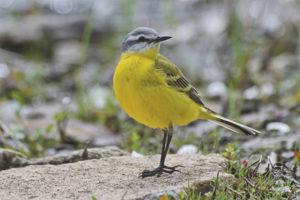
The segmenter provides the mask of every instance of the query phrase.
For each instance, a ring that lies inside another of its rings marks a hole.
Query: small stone
[[[198,149],[195,145],[189,144],[185,145],[184,145],[181,147],[180,148],[177,152],[177,154],[196,154]]]
[[[0,114],[0,120],[5,120],[6,122],[13,121],[17,121],[17,116],[16,114],[19,108],[19,105],[17,101],[11,100],[9,101],[1,102],[0,105],[0,113],[5,113],[5,115]]]
[[[286,133],[290,132],[290,128],[287,124],[280,122],[272,122],[268,124],[267,123],[266,130],[269,131],[274,131],[274,130],[279,132],[282,133]]]
[[[55,45],[54,48],[54,59],[56,63],[59,63],[63,65],[63,66],[66,65],[77,63],[81,62],[80,61],[80,52],[81,54],[80,47],[80,42],[74,41],[67,41],[65,42],[61,42]]]
[[[275,183],[276,186],[280,186],[284,185],[284,181],[282,180],[276,180]]]
[[[288,151],[290,152],[282,152],[281,155],[284,159],[285,158],[289,159],[294,157],[294,152],[292,151]]]
[[[67,0],[65,1],[53,0],[52,3],[51,9],[59,14],[64,15],[71,13],[75,8],[74,1]]]
[[[261,90],[261,94],[264,96],[270,96],[274,94],[274,88],[272,84],[270,83],[264,83],[266,84],[262,85]]]
[[[70,104],[71,100],[71,98],[67,96],[66,96],[62,98],[62,103],[65,104]]]
[[[44,153],[44,156],[51,156],[56,154],[57,153],[56,149],[52,148],[48,148],[50,149],[46,149]]]
[[[267,171],[268,165],[267,163],[261,163],[258,168],[258,172],[261,174],[263,174]]]
[[[106,88],[98,86],[96,86],[92,88],[89,92],[89,96],[90,96],[93,103],[97,108],[101,109],[105,107],[106,99],[107,95],[108,97],[109,92],[110,91]]]
[[[223,82],[217,81],[210,83],[207,88],[206,93],[207,96],[210,97],[226,97],[227,95],[227,88],[226,86]]]
[[[121,150],[118,146],[114,145],[110,145],[112,146],[106,146],[105,148],[112,150],[119,151],[117,150],[121,151]]]
[[[0,80],[1,78],[5,78],[10,74],[10,70],[6,63],[0,63]]]
[[[249,88],[244,91],[244,98],[248,100],[250,100],[257,99],[259,96],[259,91],[257,86],[252,86],[254,87]]]
[[[264,138],[259,137],[252,139],[250,139],[245,142],[241,144],[241,149],[243,149],[246,151],[262,149],[274,148],[274,146],[278,145],[282,145],[285,147],[283,148],[289,149],[293,148],[293,144],[299,140],[300,138],[300,133],[298,132],[294,133],[296,134],[289,134],[287,138],[287,135],[283,135],[278,137],[274,137]]]
[[[81,143],[85,143],[91,141],[94,146],[99,147],[115,145],[119,144],[121,141],[121,136],[112,134],[108,129],[98,123],[86,123],[88,122],[83,123],[82,121],[70,119],[67,124],[66,131],[66,136],[75,140]],[[23,109],[22,115],[25,119],[23,123],[26,128],[35,129],[43,129],[50,124],[56,125],[56,123],[54,119],[54,115],[62,111],[63,107],[59,105],[57,106],[53,106],[46,104],[47,105],[40,106],[34,109],[33,108]],[[37,119],[28,118],[33,112],[35,116],[43,116],[43,118],[35,118]],[[55,128],[50,131],[55,135],[59,135],[55,132]],[[73,106],[71,102],[69,106]]]
[[[220,36],[226,28],[227,26],[227,21],[228,17],[224,8],[220,7],[212,9],[208,9],[201,13],[200,21],[201,25],[202,32],[209,36],[216,36],[214,37]]]
[[[142,157],[145,156],[135,151],[132,151],[131,156],[134,157]]]
[[[275,152],[271,152],[269,156],[268,155],[269,160],[273,166],[277,161],[277,154]]]
[[[216,129],[217,125],[216,124],[209,121],[200,121],[194,126],[190,127],[186,127],[186,131],[189,132],[194,133],[196,137],[196,138],[200,138],[207,133],[208,133]],[[216,110],[215,108],[214,110]]]
[[[112,134],[109,130],[102,126],[98,124],[90,123],[84,123],[80,121],[76,120],[70,120],[66,129],[66,135],[69,136],[77,141],[84,143],[88,141],[92,141],[93,145],[97,147],[111,146],[114,145],[121,143],[121,136]]]
[[[273,191],[280,193],[291,193],[291,191],[289,187],[290,186],[286,186],[282,187],[272,188]]]
[[[296,57],[293,55],[285,53],[283,53],[276,56],[274,56],[270,61],[270,67],[269,65],[270,70],[269,70],[273,75],[274,76],[278,78],[282,78],[286,76],[285,75],[290,66],[293,66],[296,62],[297,64],[297,57]]]

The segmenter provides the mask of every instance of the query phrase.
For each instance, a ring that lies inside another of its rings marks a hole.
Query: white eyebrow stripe
[[[129,41],[133,41],[137,40],[141,37],[145,37],[145,38],[150,40],[151,38],[143,34],[138,34],[140,35],[134,36],[130,35],[128,39],[126,40]]]

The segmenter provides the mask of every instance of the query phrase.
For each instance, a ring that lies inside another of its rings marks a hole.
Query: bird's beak
[[[161,42],[167,40],[173,37],[167,36],[158,36],[157,38],[152,41],[156,43]]]

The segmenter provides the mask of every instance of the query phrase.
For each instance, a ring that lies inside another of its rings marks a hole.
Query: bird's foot
[[[164,165],[163,165],[153,170],[145,170],[141,173],[141,177],[143,178],[152,176],[157,175],[158,178],[163,172],[170,174],[171,174],[176,171],[179,172],[181,172],[175,168],[182,167],[184,166],[178,165],[171,167]]]

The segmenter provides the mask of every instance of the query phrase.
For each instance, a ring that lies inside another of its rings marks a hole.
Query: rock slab
[[[221,156],[217,154],[201,155],[184,154],[178,155],[167,155],[166,164],[170,166],[177,165],[185,165],[180,171],[172,174],[162,174],[161,177],[153,177],[143,178],[139,177],[140,172],[146,169],[153,169],[159,164],[160,155],[141,157],[135,157],[127,156],[104,158],[77,162],[68,164],[56,165],[29,166],[22,168],[18,168],[0,171],[0,196],[2,200],[19,199],[85,199],[90,200],[95,196],[98,200],[139,199],[158,199],[162,195],[166,195],[170,194],[175,196],[182,192],[187,193],[188,187],[196,189],[195,191],[204,193],[210,190],[213,179],[219,171],[219,177],[225,181],[235,181],[232,175],[225,173],[225,159]]]

